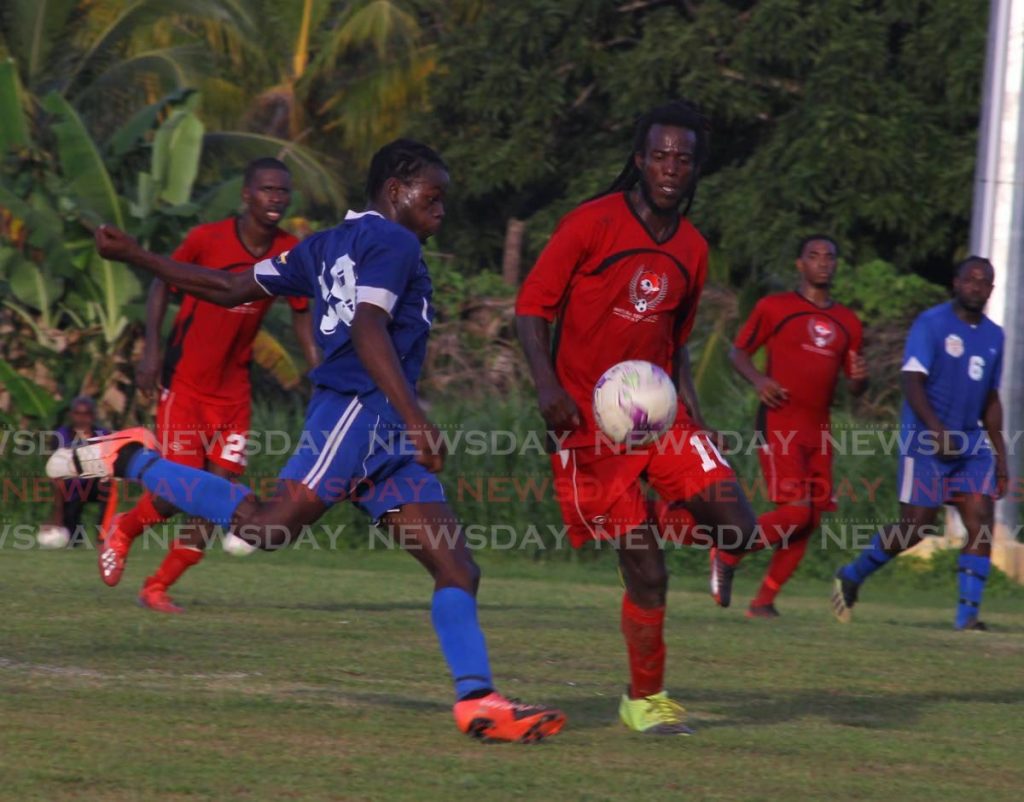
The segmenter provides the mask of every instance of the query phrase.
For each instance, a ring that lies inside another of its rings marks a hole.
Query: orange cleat
[[[124,571],[128,554],[134,540],[119,528],[119,523],[124,514],[118,514],[113,517],[108,526],[101,529],[101,541],[103,545],[98,552],[98,568],[101,579],[107,586],[114,587],[119,583]]]
[[[57,479],[64,478],[109,478],[115,476],[115,464],[122,448],[133,443],[148,449],[159,450],[157,439],[150,430],[143,427],[136,427],[123,430],[107,435],[88,439],[84,444],[74,447],[56,449],[47,461],[46,472],[48,477]]]
[[[549,707],[524,704],[514,699],[507,699],[495,691],[484,697],[460,701],[454,705],[453,712],[458,728],[467,735],[486,742],[507,742],[534,743],[558,733],[565,724],[566,718],[562,711]]]
[[[144,608],[163,613],[174,614],[179,614],[184,612],[184,608],[174,603],[167,594],[166,588],[161,585],[155,584],[143,586],[143,588],[138,598],[138,603]]]

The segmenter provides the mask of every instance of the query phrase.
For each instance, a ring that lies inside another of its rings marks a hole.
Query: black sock
[[[133,442],[122,447],[119,452],[114,465],[114,475],[118,477],[123,477],[126,473],[128,464],[133,456],[143,447],[141,443]]]
[[[463,701],[482,698],[489,695],[494,692],[494,688],[485,688],[483,689],[477,689],[469,692],[463,696],[459,697],[458,701]]]

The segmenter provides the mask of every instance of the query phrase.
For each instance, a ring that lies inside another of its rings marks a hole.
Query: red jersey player
[[[184,294],[166,346],[156,424],[158,438],[167,459],[227,477],[236,477],[244,471],[251,410],[250,365],[253,341],[274,299],[269,298],[226,309]],[[192,229],[172,258],[220,271],[248,270],[256,261],[277,255],[294,247],[299,240],[277,227],[292,197],[289,169],[277,159],[263,158],[248,164],[242,188],[243,214]],[[120,581],[131,544],[146,526],[165,520],[177,511],[171,504],[147,492],[133,509],[114,518],[98,556],[101,579],[112,587]],[[146,579],[138,600],[145,607],[162,612],[181,612],[167,595],[167,589],[190,567],[201,560],[210,535],[207,526],[199,524],[181,530],[156,573]],[[167,305],[168,286],[157,278],[151,286],[147,308],[146,346],[137,374],[138,386],[149,394],[156,388],[160,331]],[[315,366],[317,359],[307,298],[289,298],[295,331],[309,365]]]
[[[836,267],[837,245],[829,236],[813,235],[800,242],[796,264],[800,279],[798,290],[770,295],[760,300],[737,336],[729,357],[737,371],[754,386],[761,401],[756,428],[763,441],[759,456],[769,495],[776,508],[758,518],[764,544],[777,546],[759,593],[748,608],[747,617],[777,618],[774,597],[797,568],[823,512],[836,509],[833,498],[829,409],[841,368],[846,370],[852,394],[859,395],[867,388],[868,370],[861,351],[863,327],[853,311],[831,299],[830,288]],[[757,370],[750,358],[763,346],[768,354],[765,374]],[[723,559],[736,562],[738,555],[724,555]]]
[[[707,271],[707,244],[679,207],[690,204],[708,147],[708,122],[691,104],[679,101],[652,109],[640,119],[627,165],[607,193],[576,208],[561,221],[520,291],[516,306],[517,328],[537,389],[541,412],[558,445],[552,459],[556,490],[572,544],[577,547],[594,538],[614,541],[625,586],[621,622],[629,656],[631,683],[620,704],[620,718],[633,730],[662,735],[689,734],[681,708],[663,688],[665,654],[663,627],[668,576],[657,524],[698,521],[723,548],[740,551],[755,530],[755,519],[731,468],[720,456],[702,418],[690,372],[687,345]],[[613,450],[598,435],[591,404],[593,388],[602,373],[617,362],[644,358],[676,376],[681,402],[674,430],[650,447]],[[712,590],[720,606],[729,605],[732,569],[716,562]],[[640,479],[645,479],[662,498],[656,510],[646,499]],[[557,319],[553,350],[549,327]]]

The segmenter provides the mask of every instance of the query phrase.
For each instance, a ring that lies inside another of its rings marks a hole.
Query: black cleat
[[[766,605],[757,605],[751,604],[745,614],[747,618],[751,618],[772,619],[780,617],[780,614],[772,602]]]
[[[958,631],[965,631],[986,632],[990,630],[985,623],[975,618],[971,618],[961,627],[954,627]]]
[[[729,608],[731,601],[732,585],[736,567],[726,563],[722,558],[721,550],[714,546],[710,551],[710,592],[716,603],[723,608]]]

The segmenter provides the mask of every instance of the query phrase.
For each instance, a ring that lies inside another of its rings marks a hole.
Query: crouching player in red
[[[310,375],[315,387],[300,445],[283,470],[274,496],[264,500],[222,477],[163,459],[149,430],[134,429],[95,439],[76,449],[57,450],[46,467],[49,476],[117,475],[135,481],[189,513],[227,527],[252,545],[271,550],[293,541],[334,504],[349,499],[422,564],[433,578],[432,621],[455,684],[454,716],[460,731],[484,740],[532,742],[557,733],[566,721],[560,710],[508,700],[495,690],[485,641],[477,619],[476,593],[481,576],[436,475],[444,465],[443,441],[422,410],[415,392],[433,316],[432,284],[420,245],[441,228],[449,176],[443,159],[426,145],[399,139],[374,154],[367,184],[368,209],[349,213],[340,225],[309,237],[291,251],[238,272],[214,271],[181,263],[146,251],[124,233],[105,226],[97,230],[97,245],[104,257],[131,263],[204,300],[228,307],[277,295],[315,298],[316,337],[325,359]]]
[[[266,297],[226,309],[185,292],[165,351],[156,426],[158,439],[169,460],[227,477],[238,477],[244,472],[251,415],[250,365],[254,338],[275,299]],[[275,158],[264,158],[251,162],[245,170],[242,193],[243,214],[193,228],[171,258],[219,271],[247,270],[256,260],[277,256],[298,244],[298,239],[277,227],[291,200],[291,179],[287,166]],[[132,543],[147,526],[166,520],[178,512],[173,505],[153,494],[146,492],[133,509],[113,518],[97,558],[101,578],[109,587],[119,584]],[[183,611],[166,593],[187,569],[201,561],[212,533],[207,523],[195,521],[180,529],[158,570],[146,579],[139,596],[141,606],[160,612],[175,613]],[[150,394],[157,386],[160,331],[168,303],[169,285],[158,278],[151,285],[148,303],[145,350],[137,375],[139,388]],[[307,298],[289,298],[296,335],[311,369],[317,362]]]
[[[572,543],[576,548],[591,539],[614,540],[625,585],[621,623],[629,657],[631,683],[620,704],[620,718],[632,730],[659,735],[689,734],[682,707],[670,699],[662,684],[666,654],[663,632],[668,578],[660,529],[702,523],[711,540],[731,551],[742,549],[752,537],[756,520],[731,468],[719,454],[703,420],[692,381],[686,343],[692,330],[707,269],[707,244],[686,216],[708,148],[708,121],[689,103],[675,102],[652,109],[640,119],[626,167],[607,192],[570,212],[561,222],[524,283],[516,304],[517,327],[536,385],[541,413],[558,444],[552,459],[556,490]],[[646,359],[675,376],[681,401],[674,429],[650,446],[614,448],[599,432],[592,411],[592,393],[597,380],[610,366],[629,359]],[[712,592],[720,606],[729,606],[733,569],[715,560],[712,573]],[[657,521],[640,481],[644,478],[661,497]],[[548,329],[557,320],[554,338]]]
[[[861,352],[862,326],[854,312],[831,298],[830,290],[837,263],[837,244],[826,235],[804,237],[798,248],[796,266],[801,280],[796,290],[774,294],[760,300],[737,336],[729,357],[738,373],[753,385],[761,402],[757,417],[757,432],[763,443],[758,453],[769,497],[776,507],[758,518],[762,545],[776,548],[759,592],[747,609],[748,618],[774,618],[779,615],[773,603],[776,596],[798,567],[824,512],[834,511],[829,410],[840,371],[845,369],[852,395],[860,395],[868,386],[868,369]],[[765,373],[760,372],[750,359],[762,346],[768,351]],[[726,561],[738,561],[740,555],[723,555]]]

